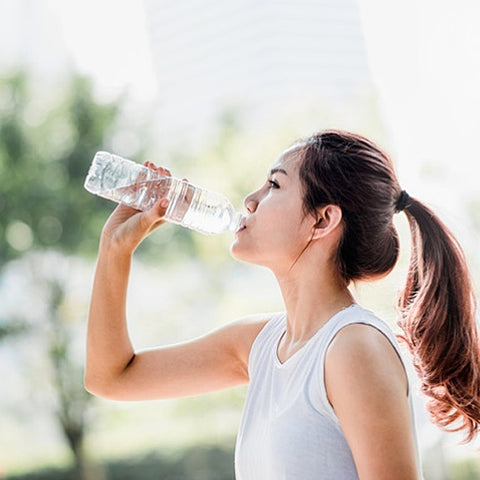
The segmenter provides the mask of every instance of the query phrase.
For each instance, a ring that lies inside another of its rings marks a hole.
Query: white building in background
[[[157,77],[160,125],[167,131],[201,129],[200,125],[208,123],[226,107],[238,107],[244,112],[272,118],[282,114],[286,107],[326,99],[354,100],[359,92],[371,87],[372,82],[369,70],[358,8],[357,0],[225,0],[144,0],[147,25],[154,68]]]

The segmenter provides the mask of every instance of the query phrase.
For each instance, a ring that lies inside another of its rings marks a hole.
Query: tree
[[[88,78],[73,76],[64,92],[48,104],[39,105],[34,99],[35,94],[25,72],[19,72],[1,81],[0,86],[0,216],[0,264],[19,256],[28,250],[54,247],[69,252],[92,253],[98,236],[99,228],[106,215],[106,202],[83,191],[83,182],[90,162],[95,152],[108,146],[109,136],[119,116],[120,102],[101,104],[94,99],[92,86]]]
[[[41,292],[43,314],[33,311],[31,316],[23,316],[17,312],[0,311],[0,341],[4,342],[15,334],[16,339],[22,336],[43,346],[44,359],[47,363],[50,374],[37,368],[37,374],[43,375],[45,384],[50,385],[54,393],[54,418],[63,433],[74,458],[76,478],[85,478],[85,462],[82,443],[87,427],[86,415],[90,397],[83,388],[82,360],[75,356],[71,345],[79,324],[70,321],[63,311],[66,300],[65,284],[69,276],[51,276],[59,270],[60,255],[46,266],[42,258],[49,255],[48,250],[89,254],[95,250],[99,233],[110,206],[106,201],[91,195],[83,189],[83,182],[92,158],[96,151],[108,148],[110,137],[120,115],[121,102],[101,103],[95,100],[91,83],[87,78],[73,75],[64,91],[59,91],[52,100],[45,92],[35,92],[26,72],[18,72],[0,82],[0,268],[21,256],[32,269],[25,272],[31,280],[28,292],[34,284]],[[43,253],[34,255],[35,251]]]
[[[13,367],[18,375],[20,392],[30,400],[24,405],[17,405],[19,413],[24,410],[49,414],[66,441],[66,445],[72,453],[75,480],[87,479],[88,468],[83,448],[83,440],[89,426],[89,409],[92,398],[83,387],[83,370],[86,300],[86,286],[84,279],[91,265],[78,258],[51,251],[25,254],[22,258],[10,262],[3,272],[1,296],[2,314],[7,324],[12,326],[3,339],[3,348],[10,348],[10,354],[18,354]],[[8,300],[8,290],[12,285],[16,285],[17,291],[26,292],[24,302]],[[10,345],[5,341],[10,339]]]
[[[76,478],[80,480],[86,477],[86,460],[84,455],[83,442],[88,425],[86,419],[87,411],[91,396],[84,390],[82,382],[83,370],[72,354],[71,344],[73,340],[72,329],[61,312],[66,296],[65,288],[59,278],[45,282],[45,289],[50,293],[50,297],[47,301],[47,319],[50,323],[50,340],[47,345],[46,355],[50,362],[52,369],[52,381],[56,395],[55,417],[62,430],[74,457],[74,471]]]

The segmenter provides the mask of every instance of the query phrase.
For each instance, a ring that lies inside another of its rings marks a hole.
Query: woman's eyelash
[[[279,184],[276,181],[272,180],[268,180],[269,188],[279,188]]]

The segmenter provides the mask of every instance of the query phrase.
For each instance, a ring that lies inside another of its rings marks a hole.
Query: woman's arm
[[[366,325],[355,324],[345,327],[336,335],[327,352],[325,364],[325,381],[329,400],[335,411],[352,452],[360,480],[418,480],[415,447],[408,402],[408,384],[403,366],[396,352],[384,335],[374,328]]]
[[[85,384],[86,389],[99,396],[124,400],[135,400],[193,395],[244,383],[248,381],[247,363],[250,346],[267,319],[260,316],[249,317],[227,325],[200,338],[185,343],[138,352],[134,350],[127,330],[126,311],[127,290],[132,256],[139,243],[154,229],[163,223],[162,218],[168,206],[160,201],[149,211],[141,212],[122,205],[118,206],[108,220],[102,232],[88,321]]]

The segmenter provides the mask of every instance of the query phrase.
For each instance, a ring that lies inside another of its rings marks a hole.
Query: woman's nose
[[[253,192],[245,197],[244,204],[244,205],[246,209],[250,214],[255,212],[254,211],[256,210],[258,203],[254,196],[255,192]]]

